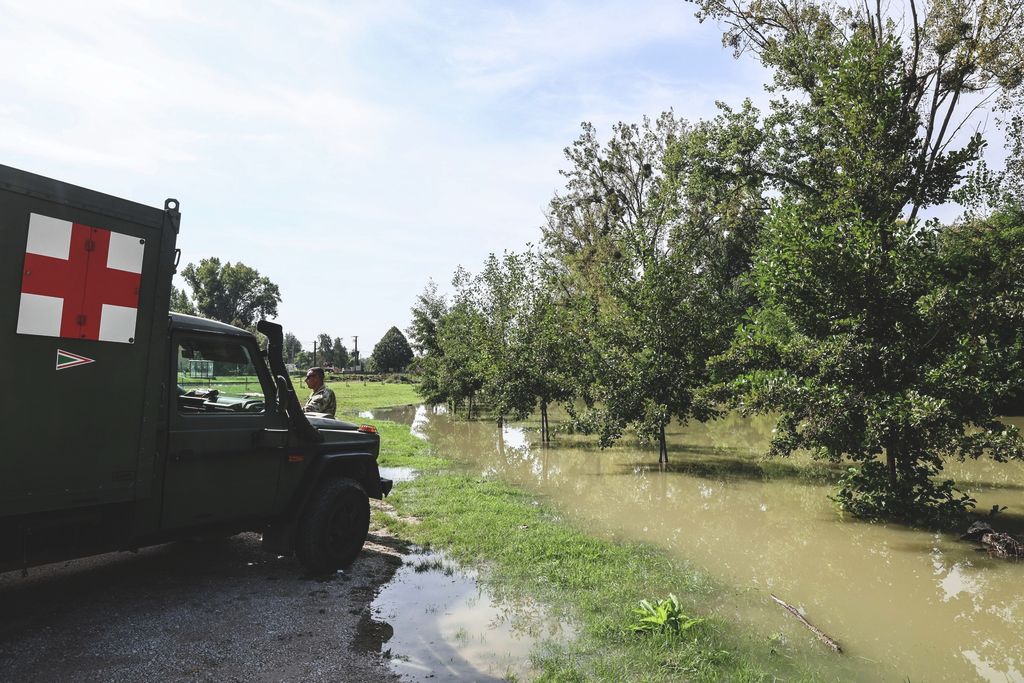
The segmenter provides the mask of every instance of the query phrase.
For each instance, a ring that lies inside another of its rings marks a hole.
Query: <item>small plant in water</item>
[[[703,618],[690,617],[684,613],[676,596],[670,593],[668,598],[654,602],[645,599],[640,601],[638,607],[633,610],[638,620],[629,626],[630,630],[636,633],[668,632],[672,634],[680,634],[703,622]]]

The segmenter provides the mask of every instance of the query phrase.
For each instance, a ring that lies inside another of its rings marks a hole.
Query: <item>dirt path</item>
[[[379,653],[388,634],[376,632],[368,609],[379,587],[390,580],[401,563],[402,543],[384,533],[372,533],[362,554],[349,570],[326,581],[307,578],[295,559],[278,559],[261,551],[257,535],[245,534],[217,541],[172,543],[143,550],[136,554],[119,553],[32,569],[26,579],[15,572],[0,574],[0,681],[398,681]]]

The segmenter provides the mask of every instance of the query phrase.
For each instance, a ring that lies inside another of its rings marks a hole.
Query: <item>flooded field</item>
[[[1024,682],[1024,565],[988,557],[954,535],[840,519],[828,498],[823,465],[795,459],[759,463],[771,430],[770,420],[733,417],[710,424],[676,428],[670,436],[670,467],[660,472],[655,449],[642,449],[628,441],[601,452],[590,438],[560,435],[552,447],[541,447],[533,424],[497,428],[494,423],[458,421],[423,408],[375,412],[377,417],[406,422],[414,432],[435,443],[440,453],[474,472],[497,477],[541,494],[573,521],[607,537],[646,541],[693,563],[732,588],[721,603],[705,606],[722,617],[751,623],[765,637],[788,643],[786,649],[837,680],[990,681]],[[1024,465],[983,462],[950,465],[947,471],[977,499],[979,511],[996,504],[1009,506],[995,521],[997,527],[1020,534],[1024,507]],[[846,655],[832,656],[808,631],[770,599],[770,593],[799,608],[812,622],[841,643]]]

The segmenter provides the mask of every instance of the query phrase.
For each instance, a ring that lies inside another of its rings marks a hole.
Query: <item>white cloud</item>
[[[622,3],[605,1],[588,3],[550,2],[537,3],[526,9],[521,6],[513,9],[482,5],[468,25],[460,16],[445,16],[454,26],[449,58],[460,86],[487,91],[497,91],[530,85],[553,72],[575,69],[594,60],[607,60],[645,45],[668,40],[683,40],[694,31],[689,9],[680,2]]]
[[[406,326],[409,307],[429,277],[445,284],[458,264],[477,270],[486,254],[537,242],[546,204],[561,183],[562,151],[578,135],[580,121],[593,120],[604,137],[616,120],[635,121],[670,108],[685,119],[712,116],[716,98],[737,105],[746,95],[763,104],[763,73],[750,58],[736,61],[720,45],[716,27],[696,24],[691,5],[675,0],[640,3],[617,2],[431,3],[408,0],[368,3],[303,0],[195,2],[189,0],[78,2],[0,0],[0,128],[2,162],[157,206],[170,194],[182,200],[183,223],[179,241],[186,264],[210,256],[251,265],[280,284],[284,298],[280,321],[304,340],[323,330],[374,341],[392,325]]]

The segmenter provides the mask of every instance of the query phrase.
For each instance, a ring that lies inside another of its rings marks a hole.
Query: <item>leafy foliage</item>
[[[283,345],[283,353],[285,361],[289,363],[293,363],[296,362],[296,357],[303,349],[301,342],[293,333],[289,332],[284,334]]]
[[[641,600],[638,607],[633,610],[638,619],[628,627],[633,633],[668,633],[674,635],[679,635],[686,632],[704,622],[704,618],[694,618],[685,614],[678,599],[674,594],[670,593],[668,599],[658,600],[653,603],[646,599]]]
[[[389,329],[375,346],[371,358],[373,365],[377,372],[402,372],[413,359],[413,352],[403,333],[394,326]]]
[[[413,309],[411,335],[421,354],[425,398],[460,405],[483,401],[501,417],[517,417],[549,401],[564,401],[575,426],[609,444],[633,426],[640,437],[659,441],[661,461],[668,460],[665,428],[673,420],[711,420],[726,406],[779,416],[770,454],[787,455],[801,448],[833,463],[852,463],[833,498],[854,515],[948,525],[973,507],[974,501],[941,476],[945,460],[989,456],[999,461],[1024,457],[1024,439],[997,418],[1009,407],[1024,405],[1024,219],[1021,209],[1024,161],[1024,4],[1019,0],[853,5],[799,0],[696,0],[698,15],[725,23],[724,41],[739,54],[750,52],[773,74],[770,106],[764,115],[747,102],[737,109],[722,105],[715,119],[690,124],[666,113],[654,121],[617,124],[605,143],[589,123],[566,152],[565,189],[551,200],[540,254],[490,256],[477,276],[459,269],[450,303],[430,284]],[[980,163],[984,136],[965,133],[979,108],[991,102],[1009,134],[1007,166],[997,173]],[[945,227],[920,212],[953,200],[968,208],[962,219]]]
[[[746,298],[734,279],[747,268],[763,205],[757,179],[734,172],[749,167],[759,143],[751,124],[755,116],[748,104],[738,113],[724,108],[719,119],[692,127],[669,113],[640,125],[618,124],[607,144],[601,145],[590,125],[567,151],[566,193],[553,199],[543,242],[573,313],[571,327],[581,351],[575,391],[587,404],[582,412],[569,405],[578,428],[599,434],[602,446],[611,444],[632,423],[642,438],[658,441],[661,461],[668,459],[665,429],[671,420],[707,420],[715,415],[714,406],[700,399],[698,391],[708,380],[707,359],[724,350]]]
[[[185,291],[172,286],[170,298],[170,311],[191,315],[196,315],[197,313],[195,306]]]
[[[233,264],[229,262],[222,264],[218,257],[202,259],[198,265],[188,264],[181,273],[193,293],[196,311],[202,316],[241,327],[251,327],[261,318],[276,317],[281,298],[278,286],[254,269],[242,263]]]
[[[821,5],[801,5],[798,13],[775,25],[778,15],[752,20],[773,38],[762,41],[753,27],[733,28],[775,73],[775,90],[798,92],[802,97],[776,100],[765,125],[773,166],[767,174],[781,196],[773,203],[749,279],[761,306],[751,310],[717,369],[733,377],[730,389],[739,407],[781,415],[771,451],[783,455],[802,448],[834,461],[847,457],[860,465],[847,475],[835,496],[841,507],[857,515],[947,523],[973,507],[973,501],[939,478],[944,457],[1019,457],[1024,453],[1019,435],[995,419],[1013,386],[1020,386],[1020,333],[1006,325],[1020,298],[1019,259],[1007,256],[1005,246],[993,260],[977,249],[1011,237],[976,224],[943,230],[915,219],[920,208],[946,201],[983,146],[979,135],[952,149],[933,107],[921,114],[918,87],[929,87],[954,98],[974,81],[967,70],[936,81],[930,72],[910,83],[906,77],[925,57],[921,46],[908,58],[891,23]],[[705,2],[739,23],[748,19],[747,6],[733,11]]]

